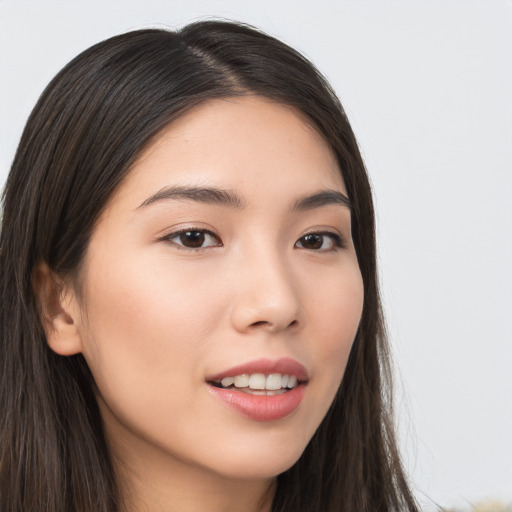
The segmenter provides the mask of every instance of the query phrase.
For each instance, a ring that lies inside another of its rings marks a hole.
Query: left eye
[[[196,249],[210,247],[217,247],[221,245],[219,238],[213,233],[207,230],[197,229],[187,229],[172,233],[166,236],[165,240],[169,241],[177,245],[187,249]]]
[[[300,238],[295,244],[295,246],[300,248],[317,251],[328,251],[336,248],[340,248],[344,246],[342,238],[338,234],[327,232],[322,233],[310,233]]]

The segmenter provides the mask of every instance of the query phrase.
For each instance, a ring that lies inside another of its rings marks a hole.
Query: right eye
[[[187,228],[169,234],[162,238],[164,240],[170,242],[178,246],[179,248],[192,250],[213,247],[220,247],[222,244],[219,238],[213,232],[203,229]]]

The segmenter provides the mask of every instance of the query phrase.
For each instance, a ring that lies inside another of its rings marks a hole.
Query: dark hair
[[[221,21],[204,21],[189,25],[178,31],[147,29],[116,36],[89,48],[67,65],[46,88],[28,120],[6,184],[0,248],[0,380],[0,511],[118,511],[118,491],[95,396],[92,376],[82,355],[61,357],[49,349],[32,284],[34,267],[44,261],[59,276],[76,277],[95,223],[110,196],[129,171],[137,156],[163,127],[206,99],[256,94],[296,108],[306,115],[335,151],[352,206],[353,237],[364,284],[364,304],[361,322],[339,391],[327,415],[297,463],[278,477],[272,512],[310,512],[417,510],[399,459],[391,420],[390,369],[377,284],[374,221],[371,191],[355,138],[337,96],[312,64],[287,45],[249,26]]]

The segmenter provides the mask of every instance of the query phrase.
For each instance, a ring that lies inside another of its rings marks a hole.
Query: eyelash
[[[206,250],[217,247],[222,247],[223,245],[218,236],[209,229],[189,227],[168,234],[161,238],[161,240],[172,244],[180,250],[191,251]],[[311,231],[313,232],[306,233],[295,242],[294,247],[296,247],[299,242],[303,244],[307,237],[311,236],[322,237],[326,237],[330,238],[333,244],[333,247],[326,249],[319,248],[317,249],[309,249],[303,246],[297,248],[301,248],[315,252],[329,252],[336,251],[339,249],[345,249],[348,245],[345,238],[337,233],[329,231]],[[187,233],[199,234],[203,237],[203,241],[199,247],[188,247],[182,243],[177,243],[174,239],[178,238]],[[218,243],[203,247],[204,239],[206,235],[218,241]],[[321,240],[323,245],[325,240]]]
[[[168,242],[172,244],[181,250],[192,251],[202,250],[209,249],[215,247],[220,247],[223,245],[220,241],[219,237],[214,233],[208,229],[200,228],[188,227],[168,234],[161,238],[162,241]],[[188,247],[183,244],[178,243],[173,240],[187,233],[192,233],[196,234],[198,233],[204,236],[207,235],[218,241],[217,244],[204,247]]]
[[[308,249],[314,252],[328,252],[335,251],[339,249],[346,249],[348,246],[346,239],[339,234],[334,232],[328,231],[314,231],[307,233],[298,239],[294,246],[296,246],[298,242],[305,240],[309,236],[326,237],[330,238],[333,243],[333,247],[328,249]]]

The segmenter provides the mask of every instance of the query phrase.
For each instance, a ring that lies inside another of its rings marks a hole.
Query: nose
[[[305,321],[305,316],[300,298],[299,284],[294,277],[293,272],[283,259],[276,254],[264,256],[252,258],[250,262],[246,260],[240,265],[241,269],[237,274],[237,281],[235,285],[237,291],[232,311],[232,323],[236,330],[243,333],[258,331],[264,331],[275,333],[302,327]]]

